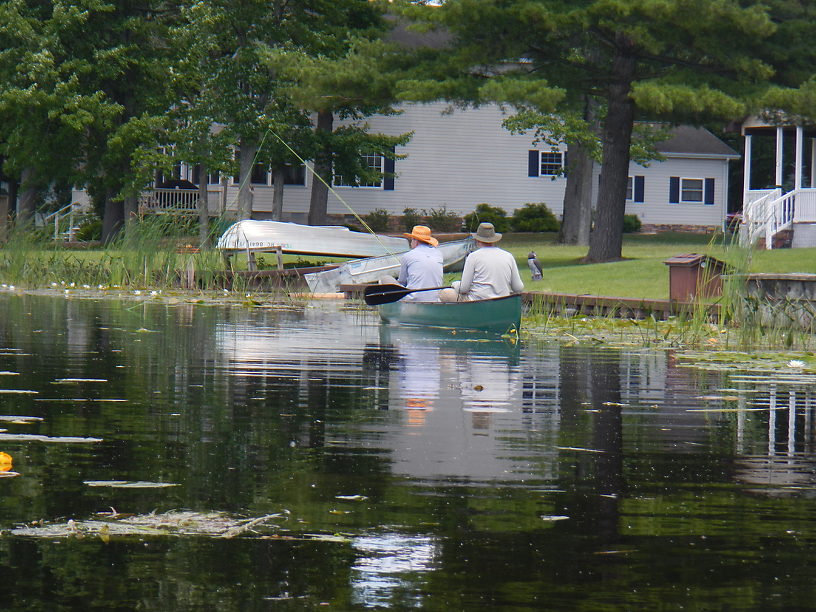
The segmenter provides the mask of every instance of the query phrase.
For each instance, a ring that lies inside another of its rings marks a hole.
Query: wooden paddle
[[[377,305],[391,303],[395,302],[407,295],[414,292],[440,290],[448,287],[437,287],[414,289],[410,289],[397,284],[373,284],[365,287],[364,292],[364,300],[367,305]]]

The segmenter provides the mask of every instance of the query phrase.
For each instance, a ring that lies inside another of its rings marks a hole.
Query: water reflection
[[[389,607],[392,603],[403,607],[423,607],[423,589],[426,585],[423,574],[434,569],[437,547],[434,538],[387,532],[375,535],[368,535],[355,538],[352,545],[358,555],[352,568],[352,603],[368,607]],[[395,600],[394,593],[400,593],[401,597]]]
[[[329,604],[337,608],[526,609],[807,608],[815,598],[816,574],[800,561],[815,552],[814,378],[800,372],[745,372],[690,368],[672,353],[525,342],[513,344],[446,333],[382,327],[371,311],[334,304],[256,308],[0,296],[0,387],[38,393],[0,393],[0,451],[12,457],[13,478],[0,478],[0,572],[0,600],[8,609],[113,608],[251,610],[279,606],[301,609]],[[242,517],[280,514],[275,536],[248,533],[233,539],[25,539],[7,534],[14,524],[89,520],[113,508],[118,512],[219,511]],[[128,490],[85,485],[110,480],[178,483],[176,487]],[[95,438],[94,444],[61,443],[66,438]],[[306,533],[332,538],[299,540]]]

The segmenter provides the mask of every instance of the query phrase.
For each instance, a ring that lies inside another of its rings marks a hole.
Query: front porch
[[[753,246],[759,244],[770,250],[779,246],[800,247],[816,247],[816,130],[798,125],[771,125],[754,118],[743,124],[744,148],[743,212],[739,238],[742,244]],[[755,171],[754,155],[755,138],[774,139],[773,185],[757,188],[762,181]]]

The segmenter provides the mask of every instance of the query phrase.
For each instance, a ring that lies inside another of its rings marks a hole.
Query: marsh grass
[[[219,253],[211,249],[195,249],[188,246],[191,239],[185,235],[187,221],[171,215],[157,215],[127,226],[115,241],[102,248],[90,250],[69,249],[33,231],[22,229],[13,229],[0,253],[0,278],[4,283],[33,288],[55,285],[116,286],[124,288],[147,288],[158,289],[176,287],[214,289],[224,285],[224,262]]]

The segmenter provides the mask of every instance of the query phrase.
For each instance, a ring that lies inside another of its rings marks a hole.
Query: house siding
[[[376,209],[383,209],[394,215],[401,215],[406,207],[423,210],[443,208],[460,215],[471,213],[479,202],[503,208],[509,214],[526,203],[545,203],[557,216],[561,216],[566,177],[530,176],[530,149],[550,151],[549,145],[532,145],[533,133],[513,134],[503,128],[502,121],[508,116],[496,104],[467,109],[453,109],[446,103],[404,104],[402,114],[391,116],[372,116],[365,121],[371,131],[395,136],[412,131],[414,135],[405,146],[397,147],[396,152],[407,157],[395,161],[394,189],[337,187],[328,196],[328,214],[366,214]],[[725,217],[728,185],[728,160],[726,155],[697,156],[665,153],[666,161],[652,163],[647,167],[631,163],[629,176],[643,176],[643,202],[627,201],[626,213],[638,215],[642,223],[652,225],[690,225],[720,227]],[[671,177],[714,179],[714,204],[669,204],[669,182]],[[284,219],[303,222],[308,212],[313,175],[308,171],[305,185],[286,185],[284,193]],[[253,217],[268,218],[273,209],[271,186],[254,185]],[[227,210],[236,209],[238,185],[228,185],[226,197]],[[220,211],[221,197],[210,193],[210,211]],[[599,167],[595,166],[592,198],[597,201]],[[81,201],[82,194],[76,193],[75,201]],[[218,190],[221,186],[211,185],[210,190]]]
[[[626,214],[636,214],[644,224],[655,225],[682,225],[721,226],[726,214],[728,178],[727,163],[718,159],[691,159],[676,157],[667,157],[666,161],[653,163],[648,168],[635,164],[630,164],[630,175],[644,175],[644,203],[627,202]],[[670,203],[669,188],[671,177],[714,179],[714,204],[694,204]]]

